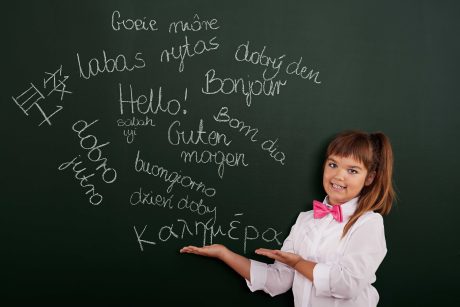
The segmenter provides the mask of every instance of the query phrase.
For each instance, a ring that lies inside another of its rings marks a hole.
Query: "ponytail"
[[[374,178],[372,183],[368,186],[363,186],[356,210],[347,223],[344,228],[342,238],[346,234],[351,227],[362,215],[368,211],[373,211],[385,216],[389,213],[396,195],[393,186],[392,178],[393,166],[393,154],[390,142],[387,136],[380,132],[369,134],[369,139],[371,143],[372,149],[373,162],[371,166],[368,170],[368,175],[374,172]]]

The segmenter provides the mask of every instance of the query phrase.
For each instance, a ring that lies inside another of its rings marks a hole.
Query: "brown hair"
[[[326,159],[331,155],[343,157],[351,157],[363,163],[369,174],[375,171],[375,176],[372,183],[361,190],[357,208],[345,226],[343,232],[342,236],[343,238],[353,224],[367,211],[373,211],[385,215],[389,213],[396,196],[394,190],[392,181],[393,161],[393,154],[391,145],[387,136],[381,132],[372,133],[368,133],[360,131],[348,131],[339,134],[331,141],[327,149],[326,155]]]

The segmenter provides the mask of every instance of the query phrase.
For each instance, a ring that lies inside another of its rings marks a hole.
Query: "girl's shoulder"
[[[354,229],[350,229],[351,231],[365,225],[369,225],[371,224],[379,228],[384,226],[383,223],[383,218],[381,214],[372,211],[368,211],[361,215],[356,222],[352,227]]]
[[[313,210],[308,210],[310,211],[306,211],[300,212],[297,218],[296,223],[303,223],[308,221],[309,220],[313,219]]]
[[[358,221],[370,221],[379,222],[383,223],[383,218],[381,214],[373,211],[368,211],[363,214],[363,215],[359,217]]]

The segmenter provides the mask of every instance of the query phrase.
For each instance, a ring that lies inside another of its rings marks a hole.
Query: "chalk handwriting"
[[[199,14],[194,14],[192,22],[184,21],[180,20],[171,22],[169,26],[169,33],[174,33],[176,34],[182,32],[190,31],[195,32],[203,30],[205,31],[212,30],[216,30],[220,28],[217,24],[218,20],[214,18],[210,20],[200,20]]]
[[[128,144],[129,144],[133,143],[134,139],[134,138],[137,134],[137,130],[136,132],[137,127],[155,127],[155,123],[154,125],[152,118],[146,115],[144,119],[140,119],[134,116],[130,117],[131,118],[121,119],[121,118],[117,120],[117,126],[120,127],[124,127],[123,131],[123,135],[124,135]]]
[[[121,118],[117,119],[117,126],[120,127],[133,127],[135,128],[140,127],[144,127],[148,126],[149,127],[153,127],[157,126],[153,123],[153,119],[146,115],[144,118],[139,118],[135,116],[130,117],[125,119]]]
[[[274,140],[270,139],[265,140],[261,145],[261,147],[264,151],[268,151],[270,153],[270,157],[271,157],[278,162],[283,165],[285,165],[285,161],[286,157],[284,152],[278,150],[278,148],[274,145],[277,145],[278,139],[278,138]]]
[[[83,134],[88,133],[87,129],[99,121],[97,119],[92,122],[88,124],[85,120],[79,120],[73,124],[72,129],[78,135],[80,142],[80,147],[87,151],[87,157],[90,161],[95,163],[99,163],[95,170],[101,169],[101,176],[102,180],[106,183],[113,183],[117,178],[117,171],[113,168],[107,166],[108,159],[102,156],[102,148],[111,143],[109,142],[98,145],[98,141],[97,137],[91,134]]]
[[[145,119],[140,119],[135,116],[126,120],[120,119],[116,120],[119,127],[130,127],[135,129],[124,129],[123,134],[125,137],[128,144],[133,143],[134,138],[137,134],[136,127],[155,127],[152,118],[145,114],[155,115],[161,112],[174,116],[178,114],[182,109],[182,114],[187,115],[187,110],[182,108],[180,99],[173,98],[166,101],[163,97],[162,89],[161,85],[158,89],[158,94],[153,93],[155,92],[150,87],[148,98],[147,95],[141,94],[135,98],[132,85],[129,83],[129,98],[124,98],[122,84],[119,82],[119,96],[120,114],[129,113],[136,115],[139,113],[145,115]],[[184,97],[182,103],[187,101],[187,88],[185,88]]]
[[[107,56],[106,50],[102,50],[102,58],[104,59],[93,58],[89,60],[87,65],[87,69],[85,72],[84,64],[80,59],[79,53],[76,54],[79,68],[80,77],[85,79],[89,79],[103,73],[112,73],[115,71],[119,72],[128,71],[130,72],[136,69],[143,69],[146,65],[141,52],[137,52],[134,57],[135,64],[133,64],[133,61],[128,61],[125,55],[119,54],[114,57]]]
[[[215,69],[209,69],[205,75],[205,85],[202,89],[202,93],[208,95],[221,94],[228,95],[236,93],[244,94],[247,106],[250,107],[252,103],[252,96],[260,96],[258,95],[272,96],[280,94],[281,87],[286,85],[287,81],[261,78],[264,80],[246,80],[242,77],[238,78],[234,78],[224,77],[225,78],[216,77],[216,73]]]
[[[123,134],[126,138],[127,143],[129,144],[133,143],[134,139],[134,138],[137,134],[136,133],[136,128],[132,129],[125,129],[123,130]]]
[[[266,80],[270,80],[277,76],[283,64],[283,59],[286,55],[284,54],[278,57],[272,57],[265,55],[266,46],[265,45],[261,51],[256,51],[250,52],[250,47],[249,49],[250,42],[248,41],[242,44],[237,47],[234,57],[236,61],[245,61],[257,65],[265,66],[266,67],[263,73],[263,78]],[[266,72],[268,69],[272,70],[268,73]]]
[[[206,145],[215,146],[222,143],[223,145],[228,146],[231,144],[231,140],[227,140],[227,136],[225,134],[214,131],[206,132],[203,127],[203,119],[200,119],[198,130],[187,132],[180,130],[181,123],[177,120],[171,123],[168,132],[168,140],[170,144],[176,146],[181,144],[192,145]],[[221,151],[213,152],[206,150],[199,152],[194,150],[192,151],[181,151],[181,159],[186,163],[206,164],[211,163],[218,165],[218,174],[220,178],[223,178],[225,165],[230,166],[249,166],[245,161],[245,153],[225,153]]]
[[[147,229],[148,225],[145,225],[140,232],[137,227],[133,226],[137,241],[140,247],[141,251],[144,251],[144,244],[156,245],[157,241],[166,242],[173,238],[182,240],[184,239],[197,237],[202,240],[201,242],[203,246],[213,244],[216,237],[225,238],[243,242],[243,253],[247,253],[248,242],[256,240],[262,240],[267,243],[274,242],[279,246],[282,245],[280,237],[282,233],[271,227],[266,228],[264,231],[259,231],[254,225],[246,225],[243,227],[242,223],[236,217],[243,215],[242,213],[234,214],[235,218],[227,225],[219,225],[211,218],[205,222],[195,220],[192,222],[180,218],[170,224],[162,226],[155,235],[155,232],[147,238],[144,234]]]
[[[45,98],[53,93],[60,93],[60,101],[62,101],[65,94],[71,94],[70,90],[66,90],[66,81],[70,77],[66,75],[62,76],[62,66],[53,73],[45,72],[46,76],[43,80],[43,87],[40,91],[33,83],[30,83],[30,87],[16,97],[12,97],[12,99],[16,104],[24,113],[27,116],[29,116],[32,108],[35,108],[44,119],[39,124],[40,127],[45,121],[48,125],[52,125],[51,118],[63,109],[62,105],[53,106],[52,110],[46,110],[44,106]],[[47,104],[48,107],[51,104]],[[46,108],[50,109],[50,107]]]
[[[244,61],[256,65],[260,65],[266,67],[263,72],[263,76],[265,80],[270,80],[277,76],[282,69],[287,75],[296,75],[304,79],[312,80],[316,84],[321,84],[321,81],[318,80],[319,76],[319,71],[315,71],[314,69],[310,69],[306,66],[302,66],[303,57],[301,57],[296,61],[289,62],[284,69],[282,68],[286,56],[285,54],[278,57],[272,57],[265,55],[266,47],[264,45],[261,51],[251,51],[249,40],[247,42],[239,45],[236,50],[234,55],[235,61],[242,62]],[[270,69],[270,73],[266,71]]]
[[[146,173],[146,174],[161,178],[166,182],[169,182],[170,184],[167,189],[167,192],[170,193],[175,185],[178,184],[184,188],[188,188],[197,192],[200,192],[204,194],[209,197],[213,197],[216,193],[215,189],[211,187],[207,187],[203,182],[198,182],[192,179],[190,176],[182,175],[180,171],[171,171],[161,166],[145,161],[140,158],[140,152],[138,149],[134,165],[136,172],[141,173]]]
[[[143,94],[141,94],[135,98],[133,92],[133,88],[131,84],[129,84],[129,94],[128,98],[124,98],[123,95],[122,85],[123,84],[119,83],[119,92],[120,114],[123,115],[125,111],[125,104],[128,105],[127,110],[132,114],[140,113],[143,114],[152,114],[154,115],[160,112],[169,114],[173,116],[178,114],[181,109],[181,103],[180,98],[174,98],[164,101],[163,96],[162,89],[161,85],[158,89],[158,93],[156,96],[152,88],[150,88],[148,96]],[[185,87],[183,103],[187,100],[187,89]],[[184,115],[187,113],[185,109],[182,109]]]
[[[228,123],[229,127],[238,130],[241,134],[245,130],[244,134],[246,137],[250,137],[251,142],[255,142],[259,141],[254,137],[259,133],[259,129],[253,128],[249,125],[247,125],[242,121],[236,118],[233,118],[228,115],[229,107],[221,107],[218,114],[213,116],[214,120],[221,123]],[[286,157],[285,153],[279,150],[275,145],[277,145],[278,139],[273,140],[268,139],[261,143],[262,150],[269,152],[271,157],[275,160],[285,166],[285,161]]]
[[[131,194],[130,199],[130,203],[132,206],[143,205],[151,205],[165,208],[174,209],[174,206],[171,199],[175,196],[172,194],[168,197],[158,194],[155,195],[152,191],[145,193],[140,186],[139,191],[135,191]]]
[[[257,134],[259,133],[259,129],[255,128],[253,128],[249,125],[248,125],[243,121],[240,120],[236,118],[231,118],[228,114],[228,107],[221,107],[218,114],[213,116],[214,120],[217,122],[221,122],[228,123],[229,127],[236,129],[242,134],[245,130],[244,134],[246,137],[250,137],[251,142],[255,142],[259,141],[256,138]]]
[[[199,125],[196,131],[190,130],[192,131],[187,132],[180,130],[181,122],[177,120],[171,123],[168,129],[168,140],[171,145],[189,144],[196,145],[200,144],[214,146],[223,143],[223,145],[228,146],[231,144],[231,140],[227,140],[227,136],[225,134],[217,132],[213,130],[210,132],[205,131],[203,127],[203,119],[200,119]]]
[[[131,193],[130,200],[130,204],[133,206],[145,205],[168,209],[173,210],[171,209],[185,210],[189,211],[200,216],[207,216],[212,215],[212,220],[217,220],[217,208],[208,204],[204,204],[203,198],[197,201],[193,199],[188,195],[182,197],[178,200],[175,199],[174,194],[169,195],[169,197],[159,194],[157,194],[152,191],[146,192],[141,186],[139,189]]]
[[[216,36],[212,37],[207,43],[203,40],[199,40],[195,42],[189,43],[188,37],[185,35],[185,42],[181,45],[177,46],[173,46],[169,49],[165,49],[161,52],[160,59],[161,62],[170,62],[170,60],[180,60],[178,71],[181,72],[183,71],[185,66],[184,61],[186,57],[190,58],[196,55],[200,55],[206,53],[219,49],[219,44]]]
[[[158,29],[156,23],[157,23],[155,19],[146,20],[146,17],[134,19],[126,18],[128,19],[122,19],[121,14],[118,10],[114,10],[112,14],[112,20],[111,24],[114,31],[126,30],[130,30],[141,31],[139,30],[148,31],[157,31]]]
[[[300,57],[298,61],[294,61],[288,64],[286,68],[286,73],[290,75],[294,74],[302,78],[302,79],[306,79],[310,80],[313,79],[313,82],[317,84],[321,84],[321,81],[317,80],[319,76],[319,71],[315,72],[312,68],[309,72],[307,66],[301,66],[302,60],[303,62],[303,57]]]
[[[220,178],[223,179],[225,166],[235,167],[236,166],[241,166],[246,167],[250,164],[245,163],[245,154],[236,152],[237,153],[225,153],[221,151],[212,152],[207,150],[204,150],[200,152],[195,150],[191,151],[185,151],[185,150],[181,152],[181,158],[185,163],[189,163],[206,164],[213,163],[218,166],[217,171]]]
[[[48,89],[48,93],[47,96],[51,95],[54,91],[61,94],[60,99],[62,102],[64,94],[69,94],[73,93],[67,90],[66,89],[66,85],[65,83],[69,77],[69,76],[64,75],[63,77],[62,73],[62,64],[59,69],[52,73],[45,72],[48,76],[48,78],[43,80],[43,87],[44,89]],[[51,90],[49,86],[51,82],[52,83]]]
[[[93,205],[100,205],[103,199],[103,196],[95,191],[95,187],[93,184],[87,183],[88,179],[94,176],[94,172],[88,175],[81,176],[79,175],[86,171],[86,168],[82,168],[78,169],[76,168],[83,162],[77,160],[81,157],[79,154],[70,161],[62,163],[58,168],[61,171],[66,169],[71,166],[72,170],[74,171],[74,175],[75,179],[79,180],[81,188],[87,188],[85,195],[90,194],[89,198],[89,202]]]

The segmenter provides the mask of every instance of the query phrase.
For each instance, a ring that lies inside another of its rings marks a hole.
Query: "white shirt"
[[[300,213],[288,236],[283,243],[281,250],[297,254],[303,258],[317,263],[313,271],[313,283],[303,275],[283,263],[276,261],[272,264],[268,264],[251,260],[250,276],[251,280],[246,282],[251,291],[262,290],[273,296],[283,293],[292,288],[296,307],[324,307],[328,306],[347,307],[376,306],[380,297],[375,288],[371,285],[376,279],[375,273],[387,252],[384,231],[383,219],[380,214],[372,212],[364,213],[349,230],[343,239],[341,239],[344,226],[355,211],[357,206],[358,198],[355,198],[342,205],[343,222],[339,223],[329,214],[320,219],[314,219],[313,210]],[[327,197],[323,203],[327,203]]]

